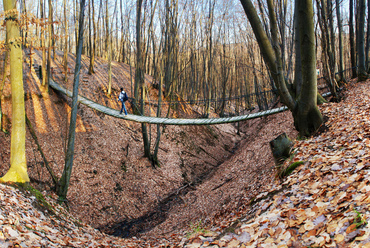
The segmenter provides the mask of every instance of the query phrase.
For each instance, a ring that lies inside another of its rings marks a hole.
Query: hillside
[[[343,102],[337,104],[329,103],[321,107],[322,112],[329,118],[326,124],[327,130],[315,137],[295,142],[296,153],[291,161],[301,161],[305,163],[281,182],[272,180],[275,176],[273,171],[263,177],[270,176],[270,183],[266,182],[250,182],[249,187],[239,192],[240,196],[237,202],[235,198],[230,199],[229,204],[224,204],[223,210],[207,225],[201,223],[188,230],[189,235],[168,233],[166,239],[157,237],[146,241],[136,238],[125,239],[108,236],[79,222],[63,209],[52,203],[54,199],[46,198],[56,209],[50,208],[47,212],[36,203],[35,197],[9,186],[1,185],[0,219],[2,223],[0,230],[0,244],[4,247],[19,245],[24,247],[43,245],[47,246],[94,247],[100,246],[111,247],[202,247],[290,247],[368,247],[370,240],[368,222],[369,214],[368,210],[369,166],[370,131],[368,82],[351,86],[346,93],[347,97]],[[225,187],[225,192],[232,189],[227,182],[219,187]],[[242,148],[239,155],[243,154]]]
[[[77,130],[74,165],[68,197],[68,205],[72,214],[86,223],[102,229],[115,223],[134,220],[152,211],[165,202],[168,197],[182,187],[202,180],[203,175],[208,173],[232,155],[240,139],[234,126],[230,125],[208,126],[188,126],[184,127],[168,126],[164,129],[158,154],[161,167],[154,169],[149,161],[143,157],[143,149],[140,124],[117,119],[102,114],[80,105],[78,111]],[[58,95],[50,89],[49,93],[43,91],[36,73],[25,64],[24,68],[26,113],[32,124],[42,149],[55,173],[60,176],[64,163],[64,146],[71,101],[64,96]],[[120,86],[130,90],[130,68],[125,64],[113,63],[113,94],[111,98],[106,97],[107,79],[106,65],[103,60],[96,59],[95,75],[87,75],[88,58],[83,57],[80,93],[93,100],[114,108],[119,109],[119,105],[116,99]],[[36,188],[51,194],[52,183],[35,143],[27,128],[26,146],[29,172],[32,185]],[[10,135],[0,133],[1,148],[0,174],[4,174],[9,167]],[[3,107],[7,129],[10,130],[11,116],[10,99],[10,84],[5,84]],[[63,84],[60,53],[53,64],[53,79]],[[174,114],[192,117],[198,114],[190,108],[180,110]],[[156,126],[151,126],[150,131],[152,146],[156,137]],[[69,74],[68,89],[72,88],[73,74]],[[34,57],[36,65],[41,64],[37,53]],[[128,103],[128,111],[132,114],[132,107]],[[70,67],[74,66],[72,54],[71,56]],[[154,98],[157,90],[151,89]],[[147,84],[150,84],[150,78],[146,76]]]
[[[215,245],[222,247],[293,247],[316,246],[363,247],[369,240],[369,231],[364,221],[368,218],[367,199],[370,133],[368,85],[351,83],[344,102],[323,104],[320,109],[328,118],[325,131],[312,138],[296,142],[296,152],[291,161],[304,161],[292,175],[280,182],[277,178],[268,142],[284,131],[294,138],[297,133],[293,130],[291,114],[288,112],[240,123],[240,137],[236,134],[238,129],[232,124],[207,127],[166,127],[161,143],[160,157],[161,167],[155,169],[143,156],[140,129],[140,125],[102,115],[84,106],[79,106],[75,162],[68,199],[69,213],[55,204],[56,195],[51,192],[52,184],[31,136],[27,134],[27,156],[31,185],[41,191],[52,207],[43,202],[37,203],[35,197],[9,186],[1,185],[0,222],[0,244],[4,246],[60,246],[83,247],[89,246],[156,247],[160,245],[196,247]],[[47,93],[41,90],[39,80],[35,72],[25,69],[26,112],[37,134],[40,144],[55,172],[60,176],[64,159],[63,143],[65,138],[70,100],[51,91]],[[102,61],[97,60],[97,73],[91,77],[86,75],[87,58],[84,58],[81,93],[94,100],[119,109],[114,97],[106,98],[106,67]],[[129,87],[129,67],[115,62],[113,88]],[[0,133],[1,149],[0,174],[4,174],[9,165],[10,135]],[[9,109],[10,94],[8,84],[5,93],[5,112],[10,124]],[[60,64],[56,63],[54,79],[62,83]],[[184,116],[197,116],[196,110],[186,109],[179,113]],[[112,234],[128,238],[118,238],[107,234]],[[71,78],[66,86],[71,87]],[[151,133],[155,138],[155,127]],[[152,98],[156,95],[152,89]]]
[[[295,170],[291,175],[280,182],[276,181],[262,190],[237,210],[230,213],[207,228],[210,232],[194,233],[190,238],[188,247],[196,247],[214,245],[221,247],[369,247],[370,243],[369,212],[369,191],[370,181],[369,177],[370,157],[370,120],[369,116],[370,108],[369,81],[359,84],[352,84],[346,94],[346,99],[340,103],[329,103],[321,106],[321,112],[329,118],[325,125],[325,131],[315,137],[296,142],[294,156],[288,163],[303,161],[302,165]],[[224,226],[229,227],[225,232]]]

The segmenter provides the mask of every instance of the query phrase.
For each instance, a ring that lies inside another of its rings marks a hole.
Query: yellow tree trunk
[[[16,9],[16,0],[3,0],[6,22],[6,30],[7,40],[6,42],[9,50],[10,58],[10,74],[12,97],[12,119],[11,142],[11,167],[4,177],[0,178],[0,182],[7,182],[7,181],[24,183],[29,181],[29,176],[28,178],[25,150],[25,116],[24,95],[23,82],[22,59],[22,47],[20,33],[18,23],[18,13]]]

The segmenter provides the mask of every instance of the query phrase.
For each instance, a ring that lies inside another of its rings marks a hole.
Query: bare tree
[[[0,182],[15,182],[22,183],[29,182],[27,170],[26,154],[25,145],[26,140],[25,119],[24,90],[23,87],[23,61],[22,48],[19,23],[19,14],[16,8],[16,0],[3,0],[4,11],[7,13],[5,21],[6,25],[6,45],[9,50],[10,64],[10,78],[12,98],[12,122],[10,160],[10,168],[4,176],[0,178]]]
[[[355,1],[351,0],[349,2],[349,28],[350,46],[351,61],[352,73],[352,78],[356,78],[357,77],[356,62],[356,49],[355,38],[353,17],[354,13],[353,6],[354,8],[354,2]]]
[[[142,4],[142,0],[137,0],[137,4],[136,31],[136,44],[137,48],[136,55],[136,59],[135,82],[135,99],[139,99],[138,97],[140,91],[140,114],[143,115],[145,114],[145,94],[146,92],[144,78],[144,70],[143,65],[141,31],[141,22]],[[145,123],[142,123],[142,132],[144,147],[144,156],[150,158],[150,143],[149,143],[147,127]],[[136,101],[134,101],[134,109],[136,106]]]
[[[108,60],[108,90],[107,94],[109,98],[111,96],[112,82],[112,35],[110,31],[109,18],[108,4],[108,0],[105,1],[106,11],[105,19],[106,27],[106,49]]]
[[[340,6],[339,0],[336,0],[336,11],[338,27],[338,31],[339,49],[339,71],[340,81],[345,82],[344,71],[344,59],[343,38],[343,32],[341,15]]]
[[[53,10],[52,1],[50,0],[48,0],[48,35],[49,33],[48,40],[48,49],[47,68],[47,90],[49,85],[51,76],[51,51],[53,44]]]
[[[94,0],[90,0],[91,2],[89,5],[89,33],[90,53],[90,62],[88,74],[92,74],[95,73],[94,70],[95,53],[96,43],[96,28],[95,15]],[[90,33],[92,32],[93,34]]]
[[[338,86],[335,80],[335,71],[334,40],[332,14],[328,15],[328,10],[331,11],[330,5],[330,1],[324,0],[316,0],[319,9],[318,13],[318,17],[322,35],[321,40],[323,56],[324,74],[327,80],[327,83],[334,98],[338,100],[337,91]]]
[[[78,98],[78,90],[80,77],[81,61],[82,48],[83,44],[84,20],[85,0],[80,0],[79,30],[77,48],[76,61],[74,77],[73,89],[71,117],[70,122],[69,128],[67,149],[64,169],[61,177],[59,181],[59,186],[58,190],[59,201],[61,202],[66,201],[73,164],[74,150],[75,138],[76,120],[77,116]]]
[[[357,17],[357,21],[358,25],[356,39],[358,58],[358,77],[359,81],[365,81],[368,77],[366,70],[365,59],[365,43],[364,45],[365,37],[365,14],[366,4],[365,0],[358,0]]]
[[[312,1],[308,0],[298,1],[295,11],[300,11],[297,15],[298,28],[300,33],[299,38],[301,49],[301,60],[303,84],[297,102],[288,91],[284,77],[280,53],[278,45],[276,17],[272,0],[267,1],[269,11],[271,34],[271,43],[264,30],[253,4],[250,0],[240,0],[251,25],[265,62],[269,68],[272,77],[277,86],[279,94],[283,103],[292,111],[294,119],[295,126],[302,136],[310,135],[313,132],[320,126],[323,120],[320,112],[317,107],[316,99],[317,95],[316,61],[315,52],[315,38],[313,20],[313,6]]]

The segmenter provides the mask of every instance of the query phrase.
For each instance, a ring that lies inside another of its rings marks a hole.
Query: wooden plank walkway
[[[247,120],[261,117],[278,113],[285,111],[288,109],[286,106],[269,110],[263,111],[256,113],[239,116],[230,117],[222,118],[212,118],[190,119],[177,119],[171,118],[153,117],[143,116],[128,114],[129,115],[120,114],[118,110],[107,107],[94,102],[80,95],[78,97],[78,101],[83,104],[91,108],[103,113],[114,117],[136,122],[143,123],[153,124],[176,125],[206,125],[223,124],[243,121]],[[64,88],[51,79],[50,81],[50,85],[53,89],[66,95],[72,98],[72,92]]]

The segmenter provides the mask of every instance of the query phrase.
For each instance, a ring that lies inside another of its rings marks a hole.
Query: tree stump
[[[274,140],[270,141],[270,147],[273,154],[274,159],[277,166],[281,165],[283,163],[285,159],[289,158],[291,149],[293,145],[293,143],[286,133],[282,133],[277,137]]]

